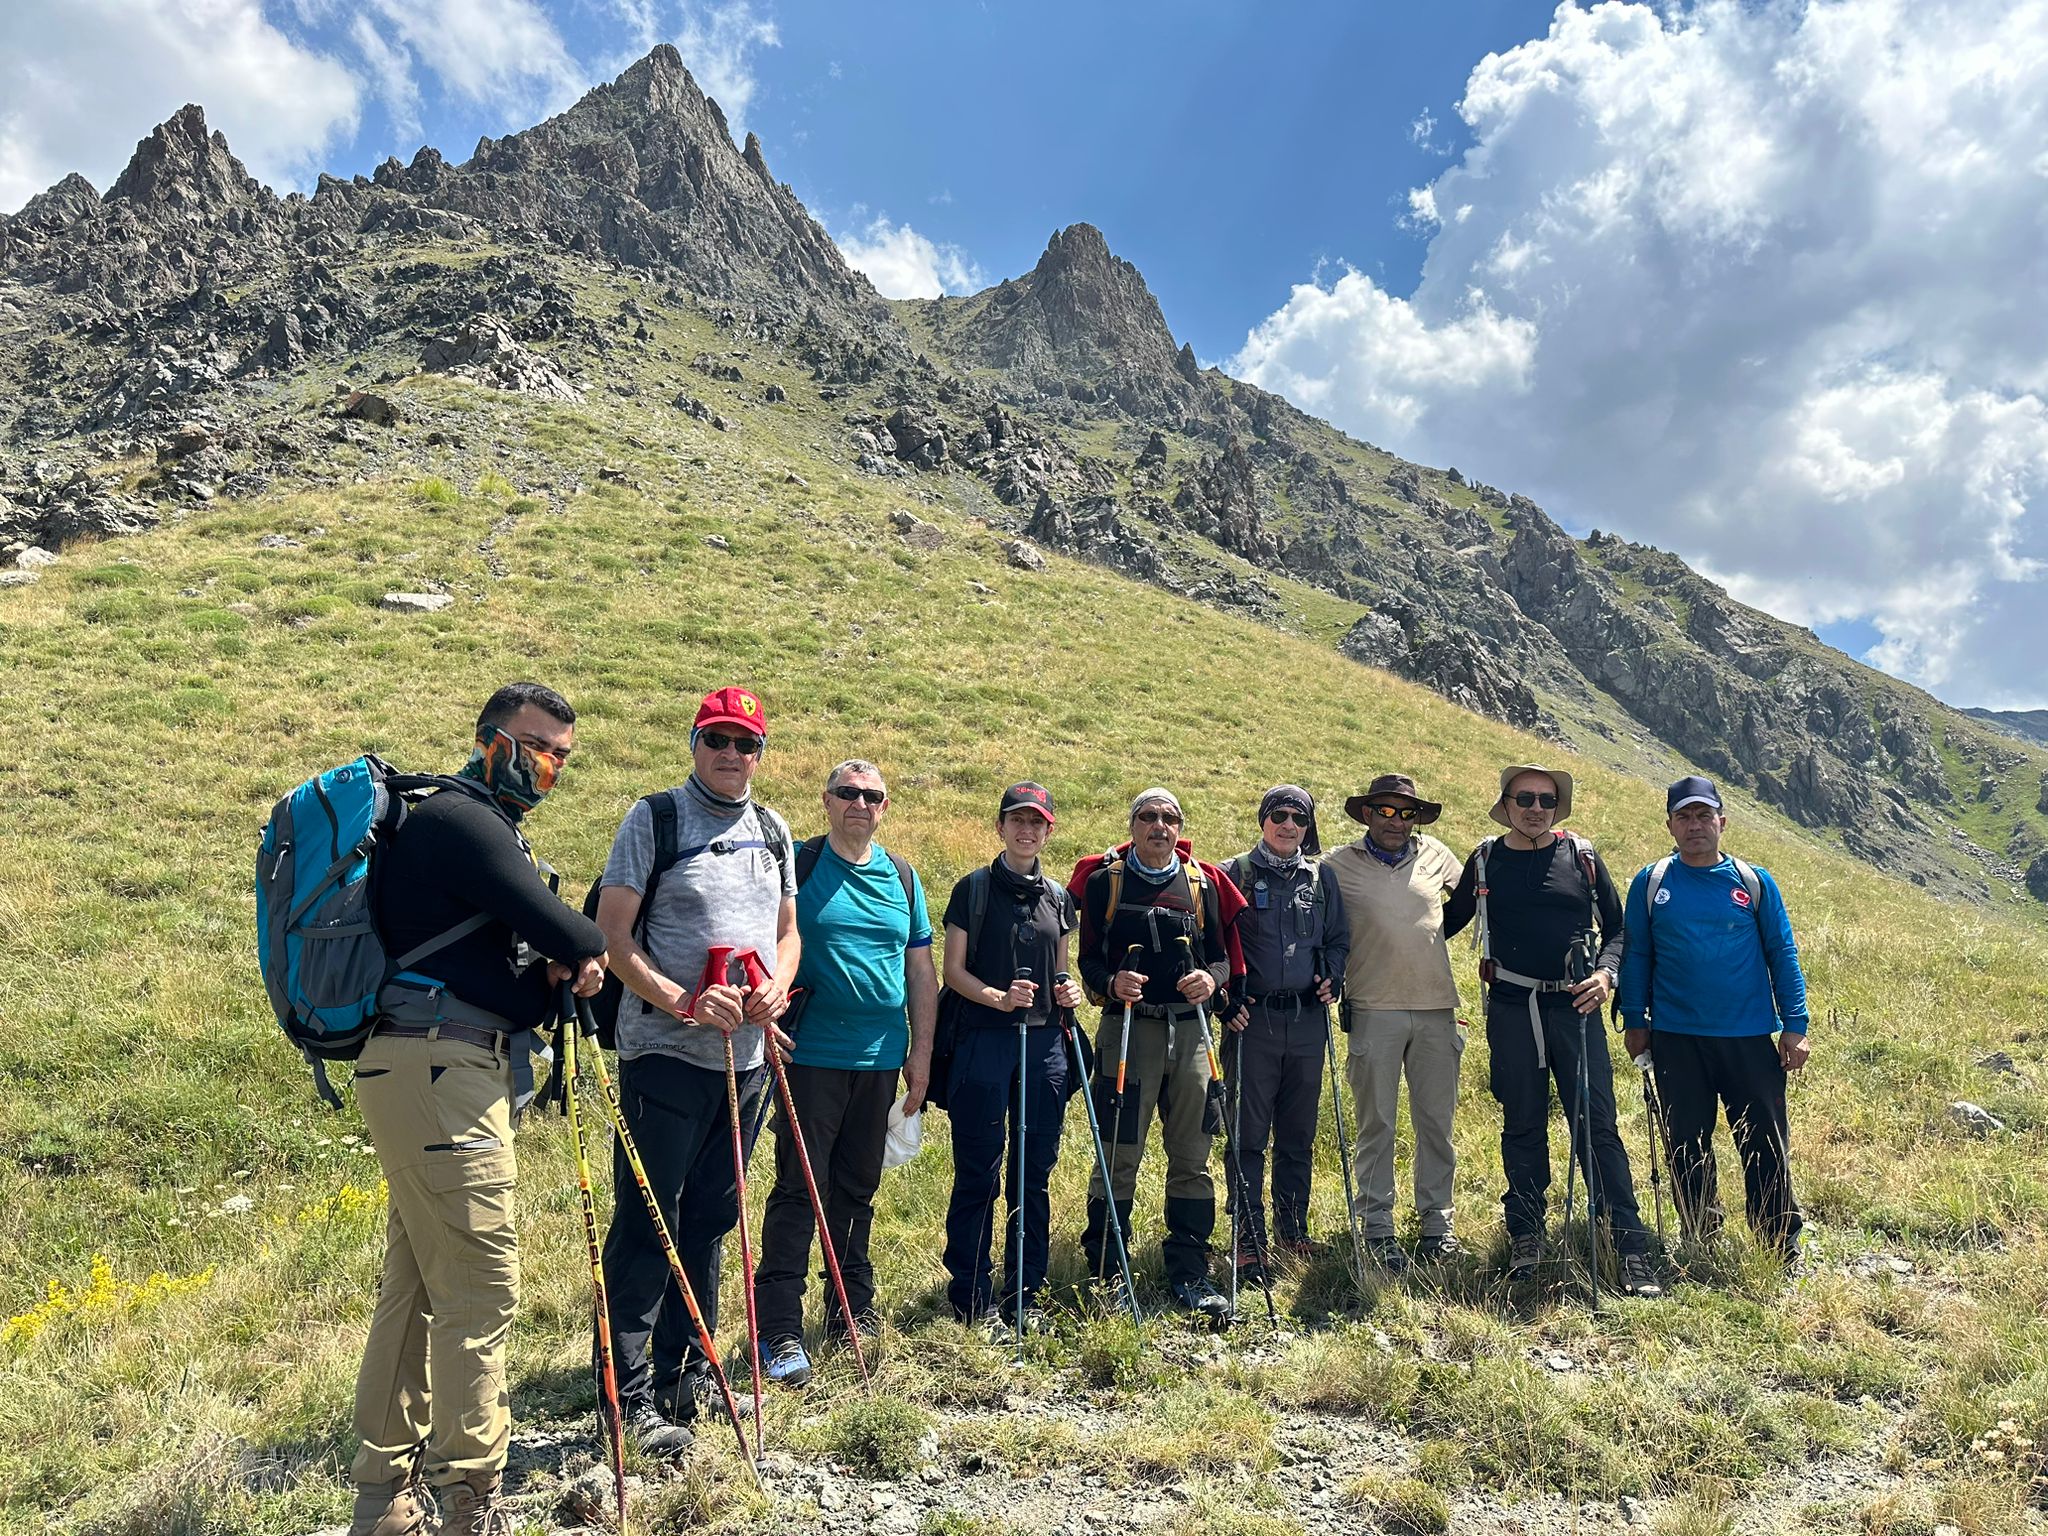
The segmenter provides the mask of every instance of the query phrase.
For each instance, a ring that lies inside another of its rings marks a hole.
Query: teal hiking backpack
[[[465,793],[471,786],[446,776],[401,774],[374,755],[366,755],[307,779],[278,802],[261,832],[255,879],[259,966],[277,1021],[311,1066],[320,1096],[339,1110],[341,1100],[327,1080],[325,1062],[358,1058],[380,1012],[380,994],[393,979],[415,982],[422,991],[438,992],[441,983],[408,969],[491,920],[481,912],[399,956],[389,957],[373,922],[378,851],[398,832],[414,802],[451,787]]]

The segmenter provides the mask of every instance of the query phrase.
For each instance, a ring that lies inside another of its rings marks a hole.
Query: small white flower
[[[235,1195],[223,1201],[220,1209],[223,1214],[245,1214],[253,1208],[253,1199],[247,1195]]]

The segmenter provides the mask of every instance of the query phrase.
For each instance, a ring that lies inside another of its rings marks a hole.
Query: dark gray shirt
[[[1305,859],[1296,871],[1282,872],[1262,864],[1246,852],[1224,867],[1248,902],[1236,925],[1247,973],[1247,992],[1254,1000],[1272,993],[1312,991],[1317,975],[1342,981],[1351,947],[1350,928],[1336,880],[1321,873],[1319,861]],[[1316,911],[1318,882],[1322,888],[1320,916]]]

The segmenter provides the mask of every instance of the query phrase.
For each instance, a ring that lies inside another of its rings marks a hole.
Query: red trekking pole
[[[826,1214],[799,1122],[793,1096],[780,1051],[771,1033],[764,1032],[764,1049],[774,1077],[777,1094],[787,1118],[808,1192],[821,1246],[864,1385],[873,1388],[861,1345],[858,1325],[852,1311],[842,1272],[826,1219]],[[748,948],[738,955],[750,987],[757,986],[770,976],[757,951]]]
[[[762,1454],[762,1367],[753,1276],[754,1263],[748,1221],[745,1174],[746,1159],[737,1087],[737,1073],[731,1033],[722,1031],[725,1073],[730,1122],[739,1236],[743,1269],[743,1291],[754,1409],[754,1440],[756,1457]],[[708,986],[727,984],[735,946],[716,945],[709,948],[704,972],[692,1008]]]

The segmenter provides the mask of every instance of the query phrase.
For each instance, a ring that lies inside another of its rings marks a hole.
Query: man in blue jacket
[[[1636,873],[1625,906],[1627,943],[1618,993],[1632,1059],[1652,1050],[1656,1084],[1664,1106],[1675,1193],[1687,1235],[1710,1239],[1723,1225],[1711,1139],[1716,1109],[1723,1106],[1743,1165],[1748,1219],[1755,1234],[1796,1271],[1803,1220],[1790,1181],[1785,1087],[1788,1073],[1802,1069],[1808,1057],[1806,991],[1791,926],[1780,891],[1769,873],[1720,851],[1726,817],[1714,783],[1691,775],[1669,786],[1666,810],[1676,852]]]

